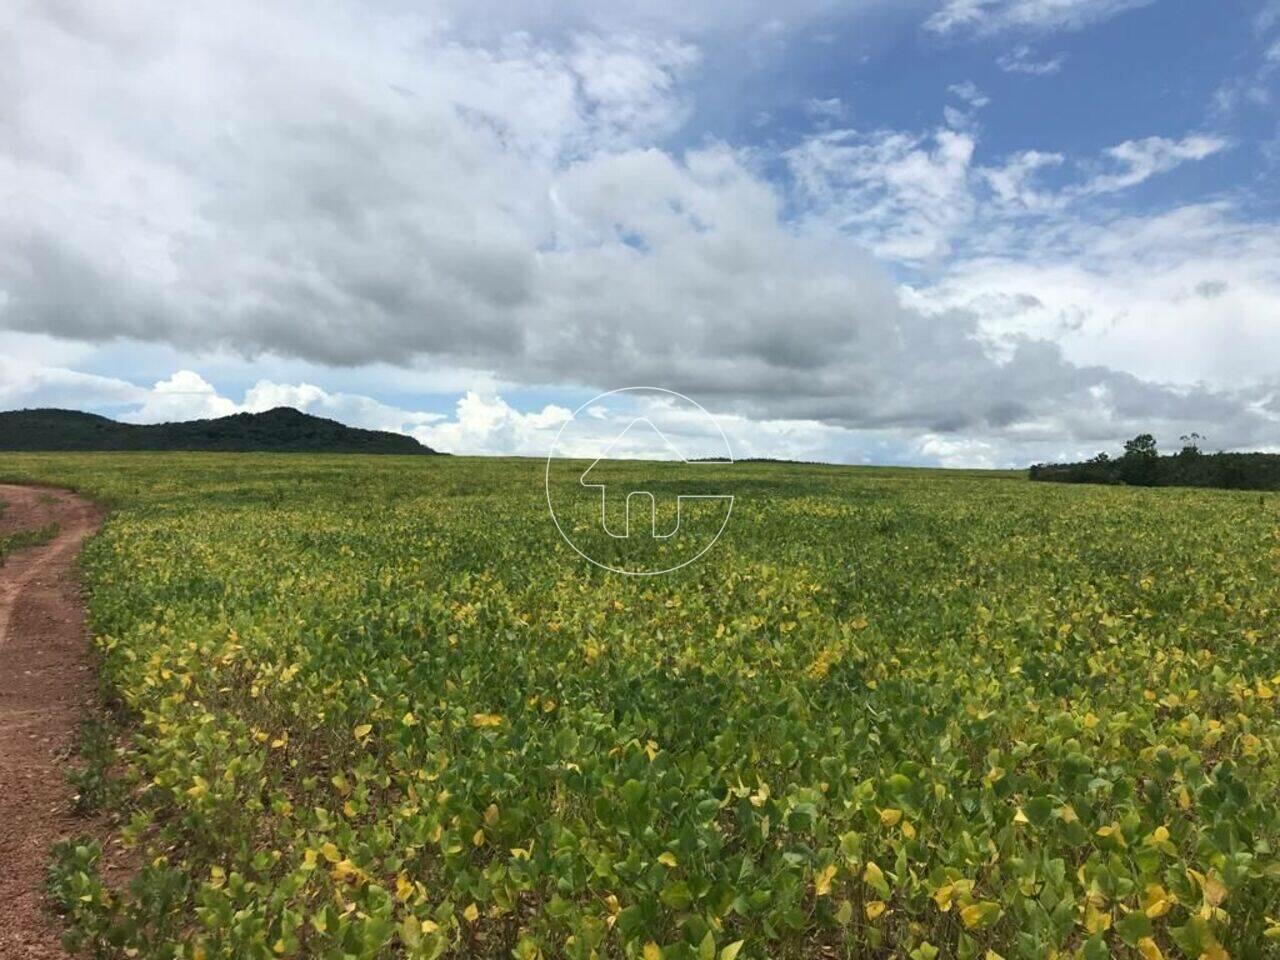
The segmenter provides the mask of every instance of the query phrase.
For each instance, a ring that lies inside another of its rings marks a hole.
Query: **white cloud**
[[[122,379],[77,371],[54,365],[53,358],[40,356],[41,344],[30,342],[35,339],[20,335],[4,334],[0,341],[6,348],[13,348],[20,340],[22,348],[0,354],[0,409],[55,407],[74,407],[79,408],[139,404],[145,400],[148,391]]]
[[[1009,73],[1017,73],[1035,76],[1045,76],[1059,73],[1067,58],[1066,53],[1060,53],[1045,59],[1036,59],[1031,48],[1026,45],[1020,45],[1002,54],[997,60],[997,64],[1002,71]]]
[[[990,98],[985,94],[971,80],[948,86],[948,93],[962,101],[963,107],[956,107],[949,104],[944,107],[944,119],[947,126],[956,130],[969,130],[975,127],[978,112],[991,103]]]
[[[965,30],[981,33],[992,33],[1005,30],[1024,30],[1079,29],[1127,11],[1149,5],[1155,0],[943,0],[942,7],[927,20],[926,27],[934,32],[943,33]]]
[[[239,412],[236,404],[218,394],[215,388],[198,374],[188,370],[177,371],[170,379],[156,382],[142,405],[121,418],[127,422],[144,423],[172,422],[223,417]]]
[[[991,102],[989,97],[980,90],[973,81],[965,81],[961,83],[950,85],[947,91],[975,108],[981,108],[986,106]]]
[[[995,445],[986,441],[964,438],[948,437],[926,434],[919,440],[919,448],[922,455],[933,459],[942,467],[984,468],[989,469],[1005,465],[997,460],[997,449]]]
[[[1007,208],[1018,208],[1028,211],[1039,211],[1051,209],[1061,206],[1061,198],[1039,190],[1032,184],[1037,173],[1042,170],[1061,166],[1065,159],[1062,154],[1025,151],[1010,158],[1000,167],[985,168],[980,171],[992,191],[997,202]]]
[[[915,266],[939,263],[965,245],[999,243],[1009,235],[1003,224],[1010,218],[1061,211],[1090,198],[1124,191],[1188,162],[1197,162],[1228,148],[1227,139],[1198,133],[1178,140],[1158,137],[1127,141],[1107,149],[1098,159],[1070,164],[1064,154],[1025,150],[990,166],[973,166],[979,135],[969,115],[948,114],[952,126],[926,134],[891,131],[838,130],[812,136],[785,155],[810,215],[857,237],[879,257]],[[950,91],[977,110],[989,101],[972,83],[951,86]],[[1042,173],[1067,168],[1074,178],[1051,188],[1038,182]]]
[[[420,441],[439,451],[462,454],[545,456],[549,453],[560,426],[572,416],[572,411],[551,403],[536,413],[523,413],[513,408],[499,396],[485,396],[469,391],[458,402],[454,420],[433,425],[419,427],[410,432]]]
[[[943,310],[972,308],[984,318],[984,330],[995,339],[1011,334],[1053,338],[1072,361],[1080,365],[1107,364],[1152,380],[1188,384],[1207,382],[1224,389],[1268,381],[1276,376],[1275,358],[1280,351],[1280,329],[1274,322],[1276,303],[1280,302],[1280,231],[1270,224],[1250,222],[1229,204],[1192,205],[1150,216],[1114,216],[1098,222],[1065,220],[1050,230],[1027,229],[1004,249],[953,263],[938,284],[912,291],[919,303]],[[1222,429],[1206,431],[1226,442]]]
[[[973,215],[973,201],[967,183],[975,142],[971,134],[941,128],[929,136],[887,131],[864,134],[846,129],[812,138],[787,154],[788,164],[807,203],[841,229],[855,232],[878,256],[915,263],[938,260],[950,252],[950,239]]]
[[[1204,135],[1193,135],[1177,141],[1161,137],[1150,137],[1140,140],[1127,141],[1107,150],[1105,155],[1122,169],[1112,172],[1100,172],[1080,187],[1078,192],[1084,196],[1114,192],[1135,186],[1155,175],[1167,172],[1186,161],[1199,161],[1227,148],[1230,142],[1220,137]]]

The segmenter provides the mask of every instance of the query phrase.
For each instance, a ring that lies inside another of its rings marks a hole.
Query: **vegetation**
[[[1104,452],[1086,462],[1061,464],[1038,464],[1030,468],[1030,479],[1069,483],[1122,484],[1137,486],[1169,486],[1272,490],[1280,489],[1280,455],[1259,453],[1201,453],[1199,445],[1203,438],[1196,434],[1182,437],[1183,446],[1177,455],[1159,456],[1154,438],[1149,434],[1142,434],[1125,443],[1124,455],[1113,459]]]
[[[3,566],[9,555],[18,550],[47,543],[56,537],[59,529],[58,525],[54,523],[39,528],[9,532],[0,532],[0,566]]]
[[[0,412],[0,451],[183,451],[429,454],[435,452],[406,435],[348,427],[338,422],[282,407],[256,414],[243,413],[215,419],[175,423],[141,425],[121,423],[96,415],[70,410],[46,409]]]
[[[71,942],[111,957],[617,957],[680,960],[814,957],[985,958],[1273,957],[1280,930],[1280,645],[1280,503],[1253,493],[1062,486],[968,475],[772,465],[736,466],[734,520],[711,554],[673,576],[618,578],[585,563],[558,538],[545,513],[540,462],[450,459],[64,455],[6,457],[8,476],[76,486],[116,507],[85,559],[103,672],[131,720],[119,761],[123,840],[138,867],[130,889],[110,891],[98,873],[104,847],[82,840],[58,849],[50,886],[71,921]]]

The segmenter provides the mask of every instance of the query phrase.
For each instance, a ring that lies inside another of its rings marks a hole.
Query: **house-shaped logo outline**
[[[682,494],[676,496],[676,519],[674,528],[664,534],[658,531],[656,499],[650,490],[633,490],[626,494],[623,532],[618,533],[609,528],[607,516],[607,483],[587,483],[589,474],[603,461],[614,459],[610,454],[637,425],[642,425],[652,431],[679,462],[691,466],[709,466],[730,464],[733,460],[689,460],[679,449],[649,418],[641,416],[633,419],[610,443],[603,453],[593,461],[579,477],[579,482],[582,487],[599,489],[601,501],[601,526],[605,533],[616,539],[629,539],[631,534],[631,510],[633,498],[648,498],[649,506],[651,535],[656,539],[670,539],[679,532],[682,519],[683,505],[686,500],[727,500],[728,506],[724,522],[721,527],[721,533],[732,511],[734,496],[730,494]]]

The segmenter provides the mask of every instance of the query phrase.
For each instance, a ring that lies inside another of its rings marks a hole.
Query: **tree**
[[[1125,457],[1146,458],[1154,458],[1158,456],[1157,446],[1155,438],[1150,433],[1143,433],[1124,443]]]
[[[1124,444],[1125,452],[1121,460],[1121,477],[1126,484],[1145,486],[1155,485],[1159,463],[1158,453],[1155,439],[1151,434],[1143,433]]]

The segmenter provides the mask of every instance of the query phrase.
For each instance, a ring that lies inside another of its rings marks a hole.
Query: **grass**
[[[59,531],[59,526],[55,522],[41,527],[9,533],[0,532],[0,566],[4,565],[9,555],[19,550],[48,543],[56,537]]]
[[[115,507],[84,557],[105,681],[123,704],[131,731],[120,767],[120,837],[144,865],[129,890],[108,893],[94,875],[101,848],[86,842],[60,848],[53,876],[78,947],[140,957],[846,957],[1275,956],[1280,868],[1280,722],[1277,718],[1280,500],[1254,493],[1057,486],[986,474],[754,464],[734,468],[735,514],[720,543],[702,560],[667,578],[620,578],[585,563],[560,540],[546,515],[541,461],[245,455],[33,455],[4,457],[0,473],[76,488]]]

